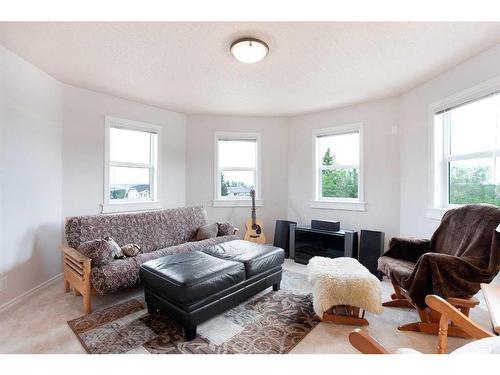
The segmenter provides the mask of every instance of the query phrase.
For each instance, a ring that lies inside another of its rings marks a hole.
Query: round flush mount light
[[[231,53],[238,61],[249,64],[258,62],[265,58],[268,53],[269,49],[268,45],[264,42],[258,39],[246,37],[237,40],[232,43],[230,49]]]

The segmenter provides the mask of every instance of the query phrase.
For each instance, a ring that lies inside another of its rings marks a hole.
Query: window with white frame
[[[215,186],[215,199],[220,201],[224,200],[228,201],[233,200],[250,200],[250,190],[255,190],[257,199],[260,199],[259,182],[259,134],[253,133],[220,133],[216,133],[215,145],[216,149],[215,163],[216,167]]]
[[[361,156],[362,134],[362,124],[354,124],[326,129],[322,129],[313,131],[313,138],[315,158],[315,171],[314,175],[315,197],[315,201],[332,202],[362,202],[362,181]]]
[[[500,205],[500,91],[494,91],[468,100],[455,105],[451,105],[434,113],[434,196],[435,206],[446,208],[456,205],[480,203],[486,203]]]
[[[144,204],[158,202],[158,147],[159,127],[141,122],[115,118],[107,116],[106,121],[105,193],[104,201],[105,205],[128,204],[139,204],[138,209],[145,208]]]

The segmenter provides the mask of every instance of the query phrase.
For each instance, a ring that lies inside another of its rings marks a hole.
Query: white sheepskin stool
[[[381,286],[379,280],[354,258],[344,257],[337,258],[313,257],[308,264],[308,279],[312,286],[314,312],[323,320],[332,321],[340,324],[367,325],[368,321],[364,318],[365,310],[379,315],[383,310],[381,300]]]

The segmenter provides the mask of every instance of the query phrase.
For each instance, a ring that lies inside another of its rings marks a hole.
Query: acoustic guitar
[[[251,218],[248,218],[246,222],[246,230],[244,240],[262,244],[266,242],[266,238],[263,232],[263,224],[261,219],[256,219],[255,196],[255,190],[252,189],[250,192],[252,199],[252,211]]]

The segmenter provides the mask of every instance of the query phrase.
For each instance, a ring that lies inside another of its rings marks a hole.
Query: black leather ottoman
[[[201,250],[205,253],[221,259],[240,262],[244,264],[247,278],[254,276],[273,268],[277,267],[281,267],[284,261],[284,250],[280,248],[269,245],[258,244],[242,240],[235,240],[208,247],[208,248]]]
[[[146,302],[150,313],[160,310],[181,323],[184,327],[186,340],[192,340],[196,335],[196,328],[198,324],[242,302],[251,296],[271,286],[275,291],[279,289],[282,273],[282,266],[284,259],[284,250],[273,246],[256,244],[237,240],[210,247],[205,250],[167,256],[144,263],[140,269],[140,276],[144,286]]]

